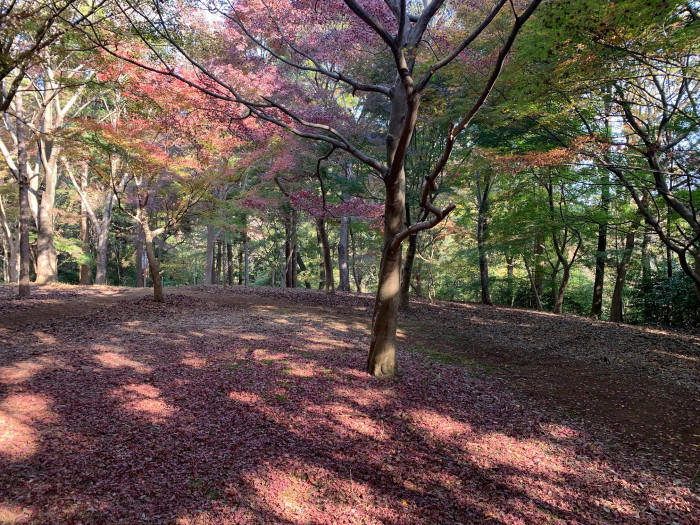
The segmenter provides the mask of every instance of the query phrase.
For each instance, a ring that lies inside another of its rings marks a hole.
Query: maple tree
[[[396,369],[395,352],[396,321],[399,303],[401,247],[403,241],[416,232],[431,228],[443,220],[455,208],[452,204],[441,210],[430,204],[429,195],[437,189],[436,180],[445,167],[456,142],[488,97],[519,31],[541,2],[534,0],[520,7],[502,0],[482,12],[475,9],[467,20],[475,24],[472,31],[451,40],[453,28],[443,14],[447,8],[443,0],[435,0],[422,6],[405,2],[376,2],[365,8],[354,0],[346,0],[342,6],[279,2],[269,5],[262,3],[212,4],[215,11],[227,20],[230,30],[225,36],[230,49],[255,49],[270,59],[263,63],[257,85],[264,88],[250,94],[239,76],[215,63],[207,64],[190,53],[170,27],[178,23],[177,14],[158,1],[142,6],[133,3],[121,11],[145,42],[150,38],[140,28],[145,23],[150,33],[167,41],[194,70],[198,77],[193,79],[169,63],[168,58],[150,46],[162,64],[140,64],[147,68],[178,79],[214,97],[245,108],[246,114],[279,126],[301,137],[325,142],[351,155],[377,172],[385,184],[384,240],[367,370],[375,376],[393,375]],[[419,204],[429,213],[424,220],[405,227],[403,221],[405,206],[405,159],[418,116],[421,98],[436,73],[448,66],[488,29],[493,21],[505,17],[512,19],[503,44],[494,49],[491,71],[474,103],[448,130],[442,154],[425,180]],[[387,161],[381,161],[354,144],[342,131],[343,118],[329,119],[322,102],[297,110],[280,96],[289,89],[300,94],[333,95],[337,84],[342,84],[354,95],[362,93],[386,97],[391,107],[384,127]],[[384,69],[377,72],[381,79],[379,83],[360,81],[350,72],[355,57],[343,48],[332,49],[325,40],[332,35],[337,41],[345,39],[369,50],[383,53],[386,58]],[[282,70],[294,71],[285,78],[299,80],[266,90],[264,76],[269,61]],[[436,60],[428,49],[429,27],[436,31],[447,30],[443,41],[436,39],[441,45],[442,57]],[[305,72],[335,80],[333,89],[306,85]],[[93,37],[114,54],[119,51],[94,30]],[[297,22],[306,20],[304,32]],[[309,21],[315,27],[308,31]],[[346,28],[338,32],[338,24]]]

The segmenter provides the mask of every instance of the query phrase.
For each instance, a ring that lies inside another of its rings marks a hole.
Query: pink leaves
[[[326,203],[325,207],[322,199],[316,193],[309,190],[299,190],[290,194],[290,203],[297,209],[305,211],[314,217],[331,218],[339,218],[343,216],[348,216],[361,219],[372,220],[376,219],[382,215],[383,211],[383,205],[369,204],[363,199],[359,197],[354,197],[339,204],[332,204]]]
[[[552,412],[514,395],[506,381],[462,367],[442,364],[419,352],[400,351],[401,374],[391,382],[374,379],[363,373],[371,296],[260,288],[226,290],[216,287],[174,288],[163,305],[143,298],[98,305],[78,296],[89,288],[50,293],[60,303],[42,319],[33,319],[28,311],[21,326],[4,328],[9,336],[0,364],[11,380],[0,384],[0,414],[18,446],[0,448],[0,510],[10,516],[30,516],[36,522],[76,522],[275,523],[476,523],[494,520],[510,524],[549,522],[574,523],[691,523],[699,508],[686,474],[670,472],[664,459],[607,447],[610,431],[552,417]],[[474,339],[496,353],[498,344],[479,339],[478,320],[502,331],[526,332],[527,312],[459,305],[414,305],[410,336],[437,339],[436,333],[414,321],[441,318],[439,329],[457,333],[462,323]],[[72,318],[61,317],[55,310],[69,306]]]

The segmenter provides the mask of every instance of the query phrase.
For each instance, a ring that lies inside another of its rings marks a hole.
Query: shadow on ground
[[[142,297],[82,312],[76,305],[70,319],[44,317],[2,333],[0,361],[0,522],[143,523],[508,523],[691,522],[699,509],[688,478],[662,460],[607,449],[599,435],[590,435],[583,425],[554,419],[547,409],[526,406],[499,381],[433,359],[419,352],[401,353],[401,374],[393,380],[377,380],[362,373],[366,349],[367,300],[361,297],[327,298],[320,294],[279,296],[278,292],[220,292],[202,288],[171,292],[163,306]]]

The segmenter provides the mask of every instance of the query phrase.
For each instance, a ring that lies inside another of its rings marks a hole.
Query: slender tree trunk
[[[292,232],[291,244],[292,246],[291,261],[291,265],[292,277],[291,275],[292,288],[296,288],[298,285],[297,258],[298,249],[297,240],[297,212],[293,207],[291,211],[291,216],[292,222],[291,221]]]
[[[492,303],[490,296],[489,287],[488,257],[485,245],[485,239],[487,231],[487,220],[485,208],[485,203],[480,207],[477,222],[477,242],[479,258],[480,277],[481,287],[481,292],[482,304],[491,305]]]
[[[88,215],[87,206],[81,197],[80,239],[84,258],[88,257],[90,252],[89,240]],[[84,262],[80,264],[79,273],[80,285],[91,285],[91,272],[90,265]],[[80,184],[84,194],[87,190],[88,176],[87,163],[81,173]]]
[[[228,279],[228,284],[232,287],[234,279],[233,276],[233,248],[230,242],[226,242],[228,269],[227,275]]]
[[[10,282],[9,267],[10,262],[9,261],[10,257],[9,256],[8,248],[5,236],[2,237],[3,257],[3,282],[6,283]]]
[[[41,284],[57,282],[57,254],[54,243],[54,217],[55,195],[58,178],[58,164],[59,146],[51,140],[42,141],[42,147],[46,150],[42,156],[45,160],[44,165],[44,186],[39,207],[39,217],[37,235],[37,252],[36,283]]]
[[[122,273],[122,268],[120,255],[119,244],[121,244],[117,241],[114,246],[115,266],[117,277],[117,285],[121,287],[123,282]],[[106,277],[106,272],[105,275]]]
[[[537,288],[535,277],[531,271],[526,258],[523,255],[523,259],[525,266],[526,270],[531,286],[535,300],[536,307],[538,311],[543,311],[543,306]]]
[[[136,287],[145,287],[144,272],[145,268],[143,263],[144,255],[144,239],[143,230],[139,223],[137,224],[136,245],[135,253],[136,255],[136,262],[135,266],[136,270]]]
[[[219,284],[221,278],[222,256],[222,247],[221,240],[217,238],[216,243],[216,256],[215,263],[214,272],[212,280],[212,284]]]
[[[164,297],[163,293],[162,280],[160,274],[159,262],[156,256],[153,240],[153,236],[147,224],[142,224],[145,237],[145,245],[151,279],[153,283],[154,295],[154,301],[159,302],[164,302]]]
[[[563,273],[556,297],[554,305],[554,313],[558,314],[562,313],[563,302],[564,298],[565,290],[567,286],[570,275],[570,266],[563,265]]]
[[[3,244],[5,252],[5,264],[4,269],[6,282],[13,283],[17,283],[19,278],[19,234],[18,227],[12,227],[8,220],[3,203],[2,196],[0,196],[0,220],[2,224]]]
[[[508,292],[510,300],[510,306],[512,307],[514,303],[515,298],[514,289],[514,258],[511,254],[506,256],[507,272],[507,280]]]
[[[238,284],[239,286],[243,284],[243,270],[244,272],[243,266],[244,262],[243,261],[244,256],[243,252],[243,248],[239,248],[238,251]],[[273,284],[272,284],[274,287],[274,277],[273,280]]]
[[[318,290],[323,290],[325,286],[326,281],[325,277],[325,273],[324,258],[325,254],[323,250],[320,232],[319,229],[319,223],[320,217],[315,219],[316,226],[316,230],[317,244],[319,248],[320,255],[319,270],[319,279]]]
[[[695,253],[694,258],[694,267],[695,271],[699,276],[700,274],[700,249]],[[700,300],[700,284],[696,280],[695,285],[695,289],[698,300]]]
[[[602,311],[604,284],[605,267],[607,255],[607,244],[608,216],[610,200],[609,179],[607,174],[600,178],[601,186],[601,211],[604,215],[603,219],[598,225],[598,233],[596,257],[596,268],[594,282],[592,303],[590,316],[596,319],[600,319]]]
[[[109,230],[100,228],[96,246],[96,269],[95,284],[102,285],[106,284],[106,280],[109,248]]]
[[[646,230],[643,234],[641,247],[642,281],[646,283],[650,280],[651,276],[651,256],[649,247],[650,243],[650,234]]]
[[[306,267],[303,261],[303,259],[299,251],[297,250],[296,254],[298,267],[299,268],[299,272],[304,272],[306,271]],[[311,285],[309,281],[305,279],[304,284],[304,285],[306,289],[310,289]]]
[[[544,258],[544,241],[542,238],[541,233],[537,232],[535,238],[535,250],[534,248],[535,258],[534,281],[536,295],[541,299],[543,292],[544,270],[545,263]]]
[[[285,215],[285,283],[287,288],[296,288],[297,284],[296,259],[297,246],[296,245],[296,213],[294,209],[290,207]]]
[[[351,219],[347,216],[341,217],[338,246],[338,261],[340,281],[339,284],[339,290],[349,292],[350,290],[349,274],[348,255],[348,226]]]
[[[214,261],[215,245],[217,234],[216,229],[211,225],[207,225],[207,242],[205,256],[205,273],[204,282],[209,285],[214,284]]]
[[[243,239],[244,251],[244,286],[247,287],[249,286],[249,279],[250,275],[249,266],[249,239],[247,229],[247,216],[244,223]]]
[[[20,269],[18,293],[20,297],[29,297],[30,293],[30,261],[31,255],[29,241],[29,232],[31,212],[29,198],[29,184],[27,168],[28,158],[27,147],[25,135],[25,125],[23,121],[22,100],[22,95],[15,98],[15,107],[17,118],[16,129],[18,156],[18,184],[19,188],[20,230],[19,254],[20,260]]]
[[[325,226],[325,220],[322,218],[316,218],[317,235],[321,246],[323,272],[322,273],[323,283],[326,293],[334,293],[334,283],[329,242],[328,241],[327,232]]]
[[[633,229],[626,234],[624,251],[620,260],[617,266],[616,279],[611,301],[610,320],[614,322],[623,322],[623,296],[627,271],[634,247],[635,237],[635,231]]]
[[[419,263],[415,273],[415,282],[414,289],[416,297],[423,297],[422,286],[422,277],[421,264]]]
[[[387,163],[390,172],[384,177],[385,188],[384,233],[382,256],[379,273],[377,293],[373,312],[372,333],[367,365],[367,371],[374,376],[392,376],[396,370],[396,346],[395,342],[400,295],[401,253],[401,244],[393,245],[394,238],[400,233],[404,224],[406,180],[405,182],[404,158],[395,158],[397,152],[398,140],[405,126],[412,131],[414,129],[418,110],[418,101],[411,102],[401,80],[397,79],[392,89],[393,94],[391,112],[388,126],[387,149]],[[405,137],[410,141],[411,136]]]
[[[415,260],[415,256],[417,248],[417,234],[408,237],[408,245],[405,260],[404,258],[402,269],[401,284],[400,309],[404,309],[409,306],[410,298],[410,290],[413,266]]]
[[[355,283],[357,290],[357,292],[362,293],[363,291],[362,281],[362,277],[357,270],[356,261],[356,254],[357,256],[355,237],[353,229],[352,230],[352,223],[349,228],[351,243],[352,254],[351,259],[352,272]]]

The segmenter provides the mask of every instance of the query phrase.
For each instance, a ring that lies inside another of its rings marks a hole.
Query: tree
[[[131,26],[148,42],[151,35],[163,39],[196,69],[199,78],[186,75],[167,63],[167,58],[152,48],[165,67],[141,62],[143,66],[195,86],[214,97],[246,108],[246,114],[279,126],[301,137],[325,142],[345,151],[372,169],[381,177],[384,187],[384,244],[372,324],[372,334],[367,370],[375,376],[391,376],[396,370],[395,347],[396,322],[399,300],[402,241],[416,233],[435,226],[453,210],[454,206],[438,209],[429,202],[430,193],[437,190],[436,181],[448,161],[458,137],[470,123],[491,92],[518,33],[542,0],[533,0],[523,6],[499,0],[485,13],[474,11],[460,12],[460,22],[474,22],[474,30],[466,35],[461,34],[461,24],[450,24],[443,14],[447,8],[443,0],[434,0],[419,7],[404,0],[372,3],[370,8],[364,7],[354,0],[344,0],[344,6],[278,2],[272,6],[255,3],[223,4],[218,11],[232,27],[232,40],[244,49],[250,46],[282,68],[296,72],[294,89],[310,95],[318,90],[309,86],[308,79],[322,75],[348,88],[352,93],[384,97],[390,106],[389,117],[384,128],[386,159],[381,161],[351,142],[333,122],[305,110],[298,110],[281,99],[279,93],[263,92],[259,97],[233,82],[241,80],[217,71],[214,64],[208,65],[189,52],[171,29],[177,26],[172,11],[156,0],[148,8],[133,4],[123,11]],[[488,58],[493,65],[476,100],[459,120],[449,127],[442,154],[426,179],[420,202],[430,218],[406,227],[403,222],[405,206],[405,161],[419,112],[421,97],[437,73],[453,62],[498,19],[503,22],[510,16],[513,21],[501,45],[492,48]],[[326,39],[318,35],[337,35],[339,23],[344,37],[381,53],[379,75],[385,83],[358,81],[350,71],[359,61],[345,46],[330,55]],[[437,61],[429,48],[430,28],[443,34],[449,44]],[[94,29],[90,35],[113,54],[120,53]],[[303,32],[295,20],[307,20]],[[145,35],[144,22],[150,34]]]

